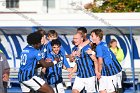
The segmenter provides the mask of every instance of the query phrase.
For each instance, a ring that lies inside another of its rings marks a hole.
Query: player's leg
[[[107,90],[107,80],[106,76],[101,76],[101,78],[99,80],[99,93],[107,93],[106,88]]]
[[[96,92],[95,83],[96,77],[94,75],[93,77],[87,78],[84,79],[85,84],[84,82],[85,86],[86,93],[95,93]]]
[[[29,92],[30,91],[30,89],[33,89],[33,90],[38,91],[41,93],[43,92],[43,93],[54,93],[54,90],[52,89],[52,87],[47,84],[45,84],[45,81],[42,79],[40,77],[34,76],[30,80],[27,81],[24,81],[22,82],[22,85],[26,86],[26,91],[24,91],[22,90],[22,92]],[[21,86],[22,87],[22,86]],[[22,88],[23,89],[23,88]],[[25,90],[25,89],[24,89]],[[28,90],[27,90],[28,89]]]
[[[84,85],[83,78],[76,77],[73,85],[72,92],[73,93],[80,93],[81,91],[84,87]]]
[[[45,93],[55,93],[52,87],[45,83],[43,86],[38,89],[38,91]]]

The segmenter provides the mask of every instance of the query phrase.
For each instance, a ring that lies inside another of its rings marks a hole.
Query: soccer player
[[[77,29],[77,33],[81,33],[83,36],[83,42],[87,40],[88,40],[87,35],[87,29],[84,27],[80,27],[78,28]]]
[[[48,32],[47,39],[49,40],[47,48],[47,53],[53,52],[52,51],[51,41],[55,39],[58,39],[58,33],[54,30],[49,30]],[[60,46],[60,50],[64,55],[65,53],[65,51],[62,45]]]
[[[42,79],[36,76],[35,71],[35,69],[37,65],[37,64],[39,60],[40,66],[46,67],[46,68],[51,66],[55,66],[53,65],[57,63],[49,62],[44,62],[46,61],[42,58],[41,53],[42,52],[38,49],[40,48],[42,35],[38,33],[32,33],[27,36],[27,41],[28,45],[25,47],[21,53],[21,59],[19,71],[18,76],[19,81],[21,85],[22,92],[25,93],[29,93],[31,89],[35,90],[36,92],[37,90],[44,93],[54,93],[53,89],[48,85],[44,83],[46,82]]]
[[[97,46],[96,47],[96,55],[98,59],[98,72],[99,72],[97,76],[97,77],[99,81],[99,92],[102,93],[106,93],[110,92],[109,93],[113,92],[114,93],[116,88],[116,74],[117,74],[122,71],[120,70],[122,69],[115,56],[111,50],[109,48],[106,43],[102,41],[103,37],[103,31],[100,29],[93,29],[95,30],[91,31],[91,36],[94,44],[95,42]]]
[[[52,48],[52,52],[51,52],[47,55],[47,59],[48,58],[52,59],[52,61],[57,61],[57,64],[55,66],[47,68],[46,71],[46,76],[48,84],[51,85],[55,92],[56,93],[64,93],[64,88],[62,82],[63,81],[62,76],[62,69],[64,65],[69,72],[71,68],[70,67],[68,63],[64,54],[60,51],[61,43],[58,39],[54,39],[56,40],[52,40],[51,43]]]
[[[73,74],[77,69],[77,76],[76,76],[72,90],[72,93],[80,93],[83,88],[85,87],[85,91],[86,89],[87,93],[91,93],[96,92],[95,85],[95,76],[94,63],[90,57],[90,55],[85,52],[92,47],[89,46],[91,45],[87,45],[85,46],[81,49],[80,50],[80,56],[79,54],[77,55],[78,54],[74,52],[77,52],[79,49],[78,50],[79,46],[79,45],[83,43],[83,35],[80,33],[78,33],[74,35],[73,40],[75,45],[72,50],[73,50],[73,54],[71,54],[75,56],[75,60],[76,64],[70,74]]]
[[[46,58],[48,54],[52,52],[52,46],[51,46],[51,41],[58,38],[58,33],[55,30],[49,30],[47,34],[47,40],[49,41],[41,49],[42,50],[42,53],[44,55],[44,58]],[[64,48],[62,46],[60,46],[60,51],[61,51],[61,53],[65,54],[65,51]],[[46,68],[43,68],[42,71],[45,74],[46,73]],[[46,60],[52,60],[48,58]],[[43,33],[44,33],[44,32]],[[44,35],[44,34],[43,34]],[[43,41],[43,40],[42,41]],[[46,41],[46,40],[45,40]]]

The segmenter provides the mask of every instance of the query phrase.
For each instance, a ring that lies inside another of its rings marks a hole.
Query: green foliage
[[[102,5],[102,6],[97,7],[96,2],[94,2],[93,6],[90,10],[93,12],[140,12],[140,0],[106,0]],[[99,0],[95,0],[97,1]]]

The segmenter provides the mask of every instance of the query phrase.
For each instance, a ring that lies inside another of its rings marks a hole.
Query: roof
[[[104,31],[104,34],[118,34],[116,35],[123,34],[129,34],[130,32],[130,27],[95,27],[89,26],[91,27],[86,27],[88,31],[88,34],[94,29],[100,28],[101,29]],[[33,31],[32,27],[1,27],[0,30],[0,35],[4,34],[2,32],[2,31],[6,33],[7,34],[19,34],[26,35],[32,32],[33,32]],[[43,29],[47,32],[47,31],[51,30],[55,30],[59,33],[57,34],[63,34],[72,35],[76,33],[76,29],[79,27],[73,26],[67,26],[69,27],[62,26],[58,26],[54,27],[48,26],[50,27],[40,27]],[[132,33],[135,35],[140,35],[140,27],[132,27]]]

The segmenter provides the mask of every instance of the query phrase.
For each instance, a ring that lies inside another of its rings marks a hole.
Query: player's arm
[[[95,52],[89,48],[86,52],[87,52],[88,55],[89,53],[90,58],[93,60],[95,68],[95,73],[98,74],[99,73],[98,68],[98,60],[97,60]]]
[[[98,57],[98,70],[100,74],[102,70],[103,58],[102,57]]]
[[[77,70],[77,64],[75,64],[75,65],[72,69],[72,70],[68,76],[70,79],[71,79],[73,75]]]
[[[43,60],[42,58],[40,61],[39,59],[39,63],[43,66],[41,67],[46,67],[47,68],[55,65],[57,62],[45,62],[44,58]]]
[[[82,48],[91,42],[89,39],[85,41],[80,45],[79,49],[83,49]],[[80,51],[81,50],[79,50],[79,51]]]

